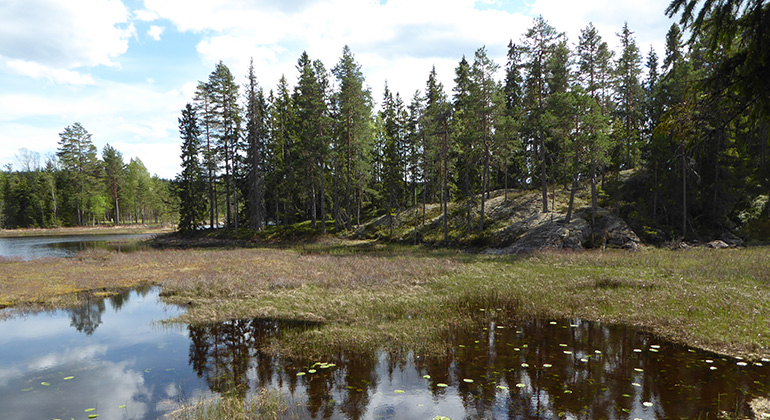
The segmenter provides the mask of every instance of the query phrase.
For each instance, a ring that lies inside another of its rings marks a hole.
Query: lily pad
[[[118,408],[121,409],[125,409],[126,407],[125,403],[124,405],[119,405]]]
[[[88,408],[83,411],[85,412],[92,412],[96,410],[96,408]]]
[[[41,382],[41,385],[44,386],[50,386],[50,383],[46,382]]]
[[[66,381],[74,379],[74,376],[66,376],[68,377],[65,377],[62,379]]]
[[[295,375],[298,376],[303,376],[307,374],[304,372],[299,372]]]
[[[406,392],[403,390],[397,389],[393,391],[395,392],[394,393],[398,394],[402,394]]]
[[[634,371],[639,372],[643,372],[643,369],[639,368],[634,368]]]
[[[440,388],[444,388],[448,387],[448,385],[444,383],[437,383],[436,386]]]
[[[552,366],[552,364],[545,363],[542,367],[545,368],[551,368]]]
[[[527,386],[523,383],[518,383],[517,382],[516,387],[521,388],[523,388]]]
[[[424,375],[423,378],[426,379],[431,379],[431,376],[429,375]]]
[[[463,382],[468,383],[472,383],[475,381],[472,379],[465,378],[464,380],[463,378]]]
[[[315,369],[310,369],[309,368],[308,373],[313,374],[317,372]]]
[[[643,405],[646,407],[652,407],[653,405],[653,403],[648,401],[644,402],[643,401]]]
[[[496,388],[500,390],[508,390],[508,388],[506,386],[498,385]]]

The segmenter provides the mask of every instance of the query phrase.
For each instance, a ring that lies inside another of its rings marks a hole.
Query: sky
[[[464,55],[471,61],[475,51],[483,45],[490,57],[503,67],[509,39],[518,43],[539,14],[558,30],[567,34],[571,47],[577,43],[580,31],[592,22],[612,49],[619,50],[617,33],[627,21],[644,58],[653,47],[661,58],[666,32],[673,22],[663,14],[669,0],[197,0],[0,0],[0,168],[21,169],[22,148],[39,155],[41,164],[58,149],[59,133],[78,121],[90,134],[100,153],[106,143],[123,153],[124,160],[140,159],[151,173],[170,180],[180,171],[178,119],[185,104],[191,100],[198,81],[206,80],[219,60],[225,63],[243,86],[249,62],[252,57],[260,85],[267,91],[274,89],[283,74],[292,86],[299,77],[295,65],[303,50],[330,69],[339,61],[344,45],[350,45],[376,101],[380,103],[385,83],[408,102],[417,90],[423,90],[433,65],[448,94],[452,92],[454,69]]]

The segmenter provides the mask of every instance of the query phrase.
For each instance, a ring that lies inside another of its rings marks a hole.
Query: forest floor
[[[702,248],[679,250],[645,248],[633,253],[617,249],[585,251],[545,251],[519,255],[493,255],[383,243],[370,240],[346,240],[337,239],[284,247],[180,249],[155,249],[122,254],[98,250],[86,251],[73,258],[28,261],[0,260],[0,306],[12,306],[6,312],[77,306],[88,295],[107,295],[111,291],[149,284],[160,286],[163,300],[188,308],[177,321],[192,323],[256,317],[318,322],[318,328],[287,334],[273,344],[275,353],[321,356],[335,353],[341,349],[367,351],[382,347],[427,352],[445,352],[448,337],[459,328],[472,328],[493,319],[502,324],[530,318],[553,319],[576,318],[636,326],[668,340],[729,355],[755,359],[770,356],[770,247],[717,250]]]

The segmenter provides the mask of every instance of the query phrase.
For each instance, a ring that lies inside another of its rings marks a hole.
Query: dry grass
[[[0,237],[26,237],[49,236],[88,235],[119,234],[165,233],[174,231],[172,226],[129,224],[130,225],[100,226],[68,227],[54,228],[38,228],[16,229],[8,230],[0,229]]]
[[[715,250],[699,249],[680,251],[649,249],[635,253],[617,252],[542,253],[523,257],[498,257],[363,243],[347,245],[335,243],[284,249],[191,250],[140,251],[126,255],[95,251],[74,258],[26,262],[0,261],[0,304],[19,306],[30,303],[59,306],[75,303],[78,292],[107,290],[144,284],[161,284],[165,300],[189,306],[181,321],[195,322],[257,317],[317,321],[322,323],[319,328],[287,334],[271,345],[274,352],[321,356],[343,349],[364,351],[383,346],[396,349],[405,347],[431,352],[441,350],[451,330],[473,325],[490,317],[521,318],[553,318],[574,317],[635,325],[671,340],[727,354],[754,357],[770,356],[770,249]]]

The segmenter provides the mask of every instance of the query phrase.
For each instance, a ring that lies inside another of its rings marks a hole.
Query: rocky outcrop
[[[565,222],[568,195],[561,193],[549,201],[550,212],[542,212],[542,200],[539,191],[512,191],[507,194],[502,190],[491,192],[486,201],[485,210],[484,231],[477,230],[480,219],[480,195],[469,209],[468,203],[449,203],[448,240],[444,240],[443,228],[444,222],[442,208],[437,204],[426,206],[423,224],[423,209],[405,209],[391,216],[383,215],[360,227],[355,233],[355,237],[376,239],[383,238],[410,243],[416,242],[475,248],[485,248],[488,253],[500,254],[521,253],[550,249],[576,249],[613,247],[632,250],[638,249],[640,239],[624,220],[612,211],[600,208],[593,213],[584,200],[576,201],[576,210],[569,224]]]
[[[621,218],[604,209],[600,209],[591,217],[592,213],[587,210],[578,213],[569,224],[565,223],[565,215],[553,212],[534,214],[527,218],[515,221],[498,233],[497,237],[501,243],[506,243],[504,247],[486,250],[487,253],[502,254],[523,253],[541,250],[551,250],[568,249],[577,250],[598,247],[614,247],[631,250],[637,250],[640,242],[638,237]]]

